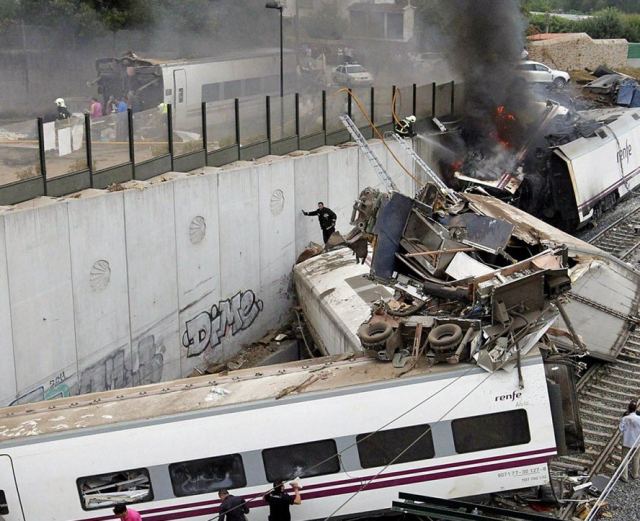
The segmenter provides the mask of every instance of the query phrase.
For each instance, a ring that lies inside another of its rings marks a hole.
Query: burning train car
[[[515,145],[507,141],[509,132],[514,125],[502,115],[496,138],[496,144],[490,153],[469,152],[463,162],[455,166],[455,178],[465,186],[481,186],[491,194],[506,200],[532,214],[563,229],[575,230],[610,209],[640,183],[640,155],[636,152],[640,144],[640,110],[621,107],[577,112],[569,110],[556,103],[548,102],[541,117],[530,128],[526,136]]]

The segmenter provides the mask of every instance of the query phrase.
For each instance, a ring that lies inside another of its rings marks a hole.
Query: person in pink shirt
[[[125,521],[142,521],[140,514],[136,511],[132,509],[128,508],[123,504],[119,504],[114,507],[113,511],[116,517]]]
[[[98,100],[98,99],[94,97],[95,98],[91,98],[90,113],[90,115],[92,119],[99,118],[103,116],[103,110],[102,105]]]

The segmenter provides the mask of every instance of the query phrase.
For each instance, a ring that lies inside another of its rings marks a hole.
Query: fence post
[[[268,147],[268,154],[271,155],[272,153],[272,140],[271,117],[271,96],[267,95],[266,98],[266,108],[265,106],[266,114],[266,127]]]
[[[301,143],[300,128],[300,123],[299,119],[300,115],[299,106],[299,93],[296,92],[294,97],[295,101],[295,130],[297,138],[297,150],[300,150]]]
[[[348,117],[352,119],[352,101],[351,90],[347,89],[346,93],[347,99],[347,111]]]
[[[437,87],[436,82],[432,82],[432,111],[431,118],[436,117],[436,91]]]
[[[47,187],[46,164],[45,154],[44,137],[43,118],[39,117],[37,120],[38,140],[39,155],[40,167],[41,175],[43,183],[43,193],[45,197],[47,194]]]
[[[322,90],[322,128],[324,135],[324,144],[327,145],[327,113],[326,94],[326,90]]]
[[[371,121],[374,125],[375,123],[375,90],[374,86],[371,86],[370,101],[370,115]],[[371,129],[372,136],[373,138],[373,129]]]
[[[132,179],[136,179],[135,153],[134,136],[133,117],[133,113],[131,108],[127,108],[128,133],[129,157],[131,164],[132,175]]]
[[[453,115],[455,111],[455,80],[451,80],[451,90],[450,109],[451,115]]]
[[[234,102],[234,109],[235,131],[235,137],[237,149],[238,160],[242,159],[241,158],[240,137],[239,104],[239,99],[235,97]]]
[[[202,102],[201,105],[202,134],[203,148],[205,155],[205,166],[208,166],[208,144],[207,123],[206,102]]]
[[[392,86],[391,111],[392,113],[391,116],[391,124],[394,125],[395,123],[394,115],[396,114],[396,106],[395,102],[396,94],[396,87],[397,86],[393,85]]]
[[[171,171],[174,171],[174,150],[173,127],[173,117],[172,104],[166,104],[167,112],[167,128],[168,146],[170,158]]]
[[[84,115],[85,138],[86,148],[86,154],[87,166],[89,171],[90,181],[90,187],[93,188],[94,187],[93,170],[92,145],[91,130],[91,125],[90,116],[87,112]]]
[[[413,82],[412,87],[412,115],[417,117],[417,84]]]

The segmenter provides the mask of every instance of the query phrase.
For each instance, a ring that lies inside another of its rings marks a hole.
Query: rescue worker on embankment
[[[332,210],[327,207],[325,207],[323,202],[318,202],[318,210],[307,212],[303,210],[302,213],[306,216],[318,216],[319,223],[322,230],[324,243],[326,244],[331,236],[335,231],[335,225],[337,218],[336,214]]]
[[[399,135],[403,137],[414,137],[416,134],[414,129],[414,125],[416,121],[416,117],[412,115],[406,117],[401,120],[396,122],[394,131]]]

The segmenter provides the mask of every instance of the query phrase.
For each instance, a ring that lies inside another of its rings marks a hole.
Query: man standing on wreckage
[[[335,231],[335,225],[337,217],[333,211],[327,207],[325,207],[323,202],[318,202],[318,209],[313,211],[307,212],[303,210],[302,213],[306,216],[318,216],[319,223],[322,230],[324,243],[326,245],[330,237]]]

